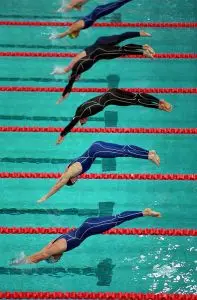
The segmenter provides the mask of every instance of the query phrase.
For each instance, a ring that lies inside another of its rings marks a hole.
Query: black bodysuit
[[[60,134],[62,137],[69,133],[72,129],[80,120],[81,119],[94,115],[102,111],[106,106],[111,105],[123,106],[138,105],[158,109],[160,100],[157,98],[151,95],[143,93],[134,93],[114,88],[105,93],[95,97],[89,100],[78,107],[75,114],[74,118],[72,120],[64,129]]]
[[[87,56],[89,56],[97,47],[106,45],[110,46],[114,46],[117,45],[122,42],[128,39],[139,37],[140,37],[140,32],[124,32],[124,33],[116,35],[107,36],[103,36],[97,39],[94,44],[93,44],[89,46],[84,49],[85,51]]]
[[[123,46],[115,46],[119,43],[129,38],[140,36],[140,32],[125,32],[125,33],[108,37],[102,37],[96,41],[96,43],[85,49],[87,55],[79,60],[72,69],[72,72],[69,81],[62,94],[64,97],[66,94],[71,92],[74,83],[78,76],[84,72],[88,70],[98,61],[104,59],[111,59],[126,55],[143,55],[143,46],[141,45],[130,44]]]

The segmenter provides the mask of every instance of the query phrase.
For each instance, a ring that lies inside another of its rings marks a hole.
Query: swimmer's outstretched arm
[[[80,164],[76,162],[77,163],[72,164],[62,175],[56,183],[47,194],[37,201],[39,203],[46,201],[46,200],[62,188],[68,182],[70,178],[76,177],[81,173],[82,169],[82,167],[78,165]]]
[[[61,241],[58,241],[53,244],[53,241],[51,242],[45,247],[39,251],[29,256],[25,256],[23,252],[23,255],[18,257],[11,260],[10,265],[14,266],[19,265],[26,264],[30,264],[39,263],[39,262],[47,259],[52,256],[57,255],[61,255],[65,251],[67,246],[64,240],[59,240]]]
[[[76,72],[78,71],[73,69],[71,75],[69,79],[69,81],[66,87],[65,87],[61,97],[57,100],[56,104],[59,104],[67,98],[68,98],[69,95],[72,89],[74,83],[79,77],[80,75],[81,74]]]
[[[83,20],[78,20],[78,21],[72,24],[69,29],[64,32],[63,32],[59,34],[51,34],[49,38],[50,39],[55,39],[62,38],[64,37],[75,33],[77,37],[79,34],[80,30],[84,28],[85,24]]]
[[[81,52],[74,57],[71,62],[67,67],[63,68],[59,68],[59,67],[54,69],[54,71],[50,74],[54,75],[52,74],[63,74],[69,72],[80,59],[86,56],[86,52],[84,51]]]

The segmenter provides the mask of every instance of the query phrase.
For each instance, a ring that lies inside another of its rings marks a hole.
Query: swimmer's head
[[[70,178],[66,184],[67,186],[71,186],[75,184],[78,179],[78,177],[72,177],[74,178]]]
[[[82,127],[85,123],[86,125],[86,123],[88,120],[88,118],[84,118],[80,119],[80,123]]]
[[[72,39],[74,39],[78,37],[79,35],[79,31],[75,32],[71,34],[69,34],[69,37]]]
[[[58,262],[63,254],[61,253],[62,254],[58,254],[51,256],[47,259],[46,260],[47,263],[52,263],[50,264]]]

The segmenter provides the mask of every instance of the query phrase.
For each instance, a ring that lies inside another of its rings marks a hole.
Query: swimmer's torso
[[[70,165],[71,165],[76,162],[80,163],[82,167],[82,171],[81,174],[82,174],[89,170],[92,164],[97,157],[101,158],[105,158],[126,157],[136,157],[146,159],[148,159],[148,151],[139,147],[131,145],[122,145],[111,143],[101,141],[97,141],[92,144],[83,155],[72,161]]]
[[[69,231],[67,234],[63,234],[57,238],[54,242],[61,239],[65,239],[67,243],[67,247],[66,252],[71,250],[77,247],[87,238],[93,235],[99,234],[104,232],[126,221],[134,219],[143,216],[143,213],[140,211],[127,211],[120,214],[118,214],[114,216],[107,216],[88,218],[79,228]]]
[[[80,59],[74,66],[72,70],[73,70],[74,74],[75,72],[79,73],[77,74],[82,73],[92,67],[93,64],[98,61],[102,59],[112,59],[118,55],[120,55],[121,49],[121,47],[117,46],[111,46],[104,45],[94,48],[94,50],[85,57]]]
[[[91,110],[91,107],[99,106],[103,109],[107,106],[109,105],[126,106],[137,103],[138,94],[130,92],[125,91],[120,89],[114,88],[103,94],[93,98],[80,105],[79,109],[82,110],[87,107],[87,108]]]
[[[96,142],[92,144],[90,148],[86,151],[79,157],[73,160],[69,165],[71,165],[75,163],[75,162],[79,162],[81,164],[82,168],[82,173],[81,171],[80,175],[84,173],[89,170],[92,164],[96,158],[97,156],[96,157],[98,146],[98,142]]]

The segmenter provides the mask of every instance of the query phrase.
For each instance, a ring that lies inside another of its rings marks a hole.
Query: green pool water
[[[193,237],[109,236],[105,235],[91,237],[78,248],[66,254],[62,260],[55,265],[48,265],[44,262],[34,266],[10,267],[9,260],[23,251],[28,254],[38,250],[57,235],[0,235],[0,291],[101,291],[189,293],[197,294],[196,271],[196,262],[197,240]],[[116,214],[126,210],[139,210],[150,206],[162,212],[163,219],[140,219],[125,223],[120,227],[153,228],[196,228],[197,190],[196,181],[157,181],[81,180],[72,188],[65,188],[42,205],[35,203],[55,183],[54,179],[1,179],[0,226],[65,227],[79,226],[87,217]],[[159,169],[154,165],[146,161],[124,158],[109,160],[98,159],[91,168],[91,173],[167,173],[187,174],[196,173],[197,164],[196,155],[197,144],[195,135],[97,134],[69,134],[62,146],[56,146],[57,133],[11,133],[0,133],[0,172],[62,172],[71,159],[80,155],[94,142],[100,140],[123,144],[133,144],[149,149],[156,149],[161,157],[161,165]],[[101,61],[81,77],[74,87],[196,87],[197,81],[196,60],[153,60],[118,59],[110,61]],[[96,95],[96,93],[72,93],[68,100],[60,105],[54,105],[60,93],[12,93],[0,92],[0,126],[46,126],[63,127],[73,116],[77,106]],[[169,113],[138,107],[123,108],[111,106],[101,113],[89,119],[86,127],[101,127],[192,128],[196,127],[197,113],[196,94],[165,94],[158,96],[172,103],[173,111]],[[60,27],[44,27],[0,26],[0,51],[19,51],[78,52],[101,36],[120,33],[129,30],[140,30],[135,28],[91,28],[83,32],[77,40],[66,39],[52,41],[48,40],[49,33],[64,30]],[[0,86],[30,86],[63,87],[67,81],[67,76],[51,76],[50,73],[55,66],[67,65],[71,59],[55,58],[0,57]],[[157,22],[197,22],[197,7],[196,0],[157,1],[135,0],[100,21]],[[81,12],[71,12],[65,15],[54,12],[61,5],[60,1],[32,1],[0,0],[0,20],[9,20],[74,21],[79,17],[88,13],[101,1],[90,1]],[[148,43],[153,46],[158,53],[196,53],[197,30],[192,28],[178,29],[160,28],[156,29],[146,28],[152,34],[152,38],[135,39],[131,42]]]

